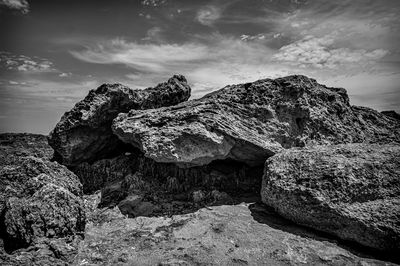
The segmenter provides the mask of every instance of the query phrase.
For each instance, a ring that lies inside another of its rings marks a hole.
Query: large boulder
[[[251,166],[263,164],[265,159],[286,148],[316,144],[331,144],[355,142],[375,142],[400,141],[400,122],[371,109],[351,106],[346,91],[340,88],[329,88],[305,76],[289,76],[284,78],[260,80],[250,83],[229,86],[207,95],[200,99],[182,103],[176,106],[143,111],[135,110],[120,114],[114,120],[112,127],[115,134],[124,142],[139,148],[145,156],[162,163],[174,163],[182,167],[190,167],[208,164],[212,161],[230,159],[246,163]]]
[[[73,238],[83,232],[85,227],[85,214],[82,197],[82,187],[77,176],[71,172],[64,166],[50,160],[52,151],[48,144],[45,136],[22,134],[0,134],[0,239],[6,251],[13,251],[13,250],[43,243],[44,239]]]
[[[333,234],[343,239],[357,242],[365,246],[389,252],[400,252],[400,144],[391,144],[348,144],[325,146],[318,146],[307,148],[295,148],[283,151],[268,159],[265,165],[265,172],[261,191],[262,201],[276,210],[283,216],[300,224]]]
[[[108,156],[122,147],[119,147],[120,141],[113,134],[111,128],[112,121],[120,112],[127,112],[132,109],[140,109],[140,110],[174,105],[187,100],[190,96],[190,89],[185,78],[180,75],[175,75],[166,82],[159,84],[153,88],[149,88],[142,90],[133,90],[120,84],[104,84],[95,90],[91,90],[87,96],[81,101],[77,103],[71,111],[65,113],[59,122],[49,136],[49,144],[54,148],[57,161],[69,166],[73,166],[86,161],[92,162]]]
[[[62,187],[50,183],[37,190],[31,197],[12,197],[7,200],[6,205],[6,210],[4,218],[4,224],[6,232],[6,237],[8,241],[13,241],[13,245],[24,247],[34,243],[36,239],[45,238],[63,237],[72,236],[78,233],[83,233],[85,228],[85,216],[82,199],[73,194],[68,190]]]

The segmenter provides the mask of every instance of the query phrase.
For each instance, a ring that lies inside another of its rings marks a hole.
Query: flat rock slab
[[[357,252],[341,247],[332,240],[322,237],[293,224],[260,206],[242,204],[230,206],[222,206],[205,208],[191,214],[155,218],[139,217],[133,219],[122,217],[113,210],[103,211],[103,214],[109,212],[103,223],[89,223],[85,236],[85,240],[80,243],[79,253],[75,261],[76,265],[396,265],[391,263],[365,257]]]
[[[346,90],[339,88],[330,88],[304,76],[289,76],[284,78],[260,80],[250,83],[229,86],[198,99],[182,103],[176,106],[142,111],[134,110],[124,114],[119,114],[112,124],[113,131],[122,141],[138,148],[149,158],[162,163],[175,163],[182,167],[190,167],[208,164],[216,160],[232,159],[251,165],[262,165],[265,159],[286,148],[317,144],[330,144],[360,142],[381,142],[400,141],[400,122],[395,119],[368,108],[350,106]]]
[[[343,239],[354,241],[366,246],[396,254],[400,251],[400,144],[352,144],[298,148],[282,151],[266,161],[261,194],[263,202],[277,210],[283,216],[300,224],[333,234]]]

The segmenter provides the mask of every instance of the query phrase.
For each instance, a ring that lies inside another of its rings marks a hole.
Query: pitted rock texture
[[[343,239],[357,242],[365,246],[395,254],[400,251],[400,144],[348,144],[325,146],[318,146],[307,148],[295,148],[283,151],[268,159],[265,166],[261,195],[264,203],[274,208],[283,216],[300,224],[333,234]]]
[[[82,199],[76,196],[64,188],[53,184],[47,184],[33,194],[32,196],[24,198],[12,197],[7,200],[4,221],[7,237],[11,241],[16,241],[20,243],[22,247],[29,245],[39,238],[65,237],[84,232],[85,224],[85,216]]]
[[[289,76],[273,80],[265,79],[250,83],[229,86],[198,99],[183,103],[175,106],[144,111],[134,110],[118,115],[112,125],[114,133],[124,142],[139,148],[146,156],[158,162],[174,163],[182,167],[189,167],[208,164],[216,160],[232,159],[251,165],[263,164],[266,159],[285,148],[317,144],[335,144],[339,143],[400,141],[400,122],[371,109],[351,106],[346,91],[339,88],[328,88],[305,76]]]
[[[49,161],[53,156],[54,150],[49,146],[48,141],[46,136],[38,134],[20,133],[2,133],[0,136],[0,144],[2,151],[4,155],[8,153],[13,154],[16,156],[33,156],[39,158],[43,158]]]
[[[133,90],[120,84],[104,84],[95,90],[91,90],[86,98],[76,104],[72,110],[64,114],[60,121],[49,135],[49,144],[55,149],[55,156],[58,161],[69,166],[73,166],[86,161],[94,161],[108,156],[115,151],[122,149],[119,145],[120,141],[112,134],[111,127],[112,120],[121,112],[127,112],[132,109],[147,109],[173,105],[187,100],[190,96],[190,89],[185,78],[180,75],[175,75],[166,82],[159,84],[153,88],[148,88],[144,90]]]
[[[22,134],[0,134],[0,240],[2,244],[0,248],[1,257],[0,264],[3,259],[14,261],[12,257],[5,255],[5,251],[12,251],[30,246],[37,250],[43,248],[52,253],[51,257],[56,260],[48,245],[51,241],[56,241],[61,249],[69,247],[70,243],[79,234],[83,233],[85,226],[85,214],[82,196],[82,187],[77,176],[68,170],[65,166],[49,161],[52,154],[52,149],[48,144],[45,136]],[[28,257],[37,257],[22,253],[25,259],[33,263]],[[59,244],[56,239],[61,240]]]

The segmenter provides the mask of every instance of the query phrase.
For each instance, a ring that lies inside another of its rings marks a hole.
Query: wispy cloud
[[[146,41],[153,41],[158,42],[162,40],[162,35],[161,35],[163,31],[161,28],[161,27],[156,26],[151,28],[147,31],[147,32],[145,37],[141,40]]]
[[[136,73],[142,73],[127,76],[133,80],[140,80],[144,76],[159,77],[166,77],[174,73],[184,73],[193,83],[213,85],[215,89],[228,83],[236,82],[263,77],[285,72],[285,70],[274,70],[272,65],[269,64],[273,51],[263,44],[257,43],[244,42],[239,39],[214,35],[205,42],[195,41],[179,44],[154,43],[150,44],[131,42],[121,39],[116,39],[95,44],[82,51],[72,51],[71,54],[78,59],[87,62],[99,64],[123,64],[131,68]]]
[[[207,26],[212,26],[216,20],[217,21],[221,16],[221,12],[222,12],[221,8],[216,6],[210,5],[202,7],[200,10],[199,9],[196,16],[196,20],[200,23]]]
[[[41,72],[53,72],[57,70],[54,67],[52,62],[46,59],[37,57],[31,57],[23,55],[16,55],[6,52],[0,52],[0,67],[9,70],[14,70],[16,71],[36,73]]]
[[[279,61],[287,62],[304,67],[314,67],[321,68],[326,67],[332,69],[345,66],[345,67],[354,66],[354,64],[363,64],[376,61],[384,57],[389,52],[383,49],[377,49],[369,51],[364,49],[352,49],[344,47],[335,48],[335,39],[333,34],[319,38],[312,36],[307,36],[300,40],[284,46],[279,49],[279,52],[272,57]]]
[[[156,7],[164,4],[168,1],[166,0],[143,0],[141,1],[142,5],[147,6],[149,6]]]
[[[75,57],[86,62],[101,64],[124,64],[135,69],[145,72],[150,72],[161,73],[171,68],[184,65],[188,63],[193,63],[210,57],[206,46],[193,43],[188,43],[180,45],[176,44],[141,44],[134,42],[128,42],[123,39],[114,39],[89,47],[83,51],[72,51],[71,54]]]
[[[5,7],[9,9],[18,11],[24,14],[27,14],[29,11],[29,4],[27,0],[0,0],[0,7]]]

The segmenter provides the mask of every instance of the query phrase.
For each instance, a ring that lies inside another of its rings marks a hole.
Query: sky
[[[0,0],[0,132],[26,132],[48,134],[59,120],[64,112],[69,110],[91,90],[104,83],[121,83],[135,89],[143,89],[164,81],[174,74],[184,74],[192,88],[192,98],[197,98],[227,85],[253,81],[263,78],[274,78],[295,74],[302,74],[316,79],[319,83],[334,87],[343,87],[347,89],[352,104],[366,106],[379,110],[400,110],[400,1],[394,0],[168,0]]]

